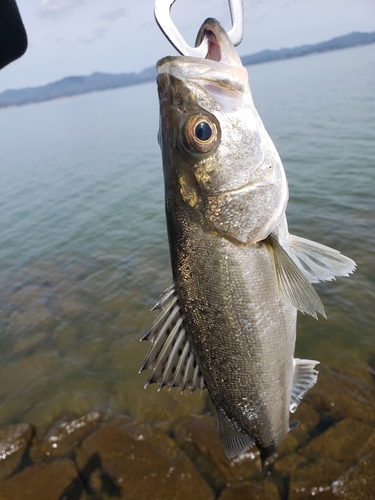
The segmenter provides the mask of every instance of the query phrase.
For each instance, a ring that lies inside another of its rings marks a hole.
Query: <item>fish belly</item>
[[[260,448],[270,448],[278,445],[288,432],[290,398],[293,375],[293,361],[296,327],[296,309],[282,300],[278,290],[273,261],[266,244],[262,242],[252,245],[242,245],[224,238],[215,233],[205,231],[198,223],[178,220],[171,223],[169,228],[173,272],[178,294],[193,348],[214,405],[218,411],[223,412],[233,425],[254,439]]]

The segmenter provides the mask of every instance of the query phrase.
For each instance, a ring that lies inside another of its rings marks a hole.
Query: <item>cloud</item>
[[[102,13],[99,17],[103,20],[112,22],[118,20],[118,19],[126,16],[127,15],[126,10],[125,8],[120,8],[116,10],[111,12]]]
[[[84,35],[79,38],[79,41],[82,42],[86,43],[93,42],[98,39],[103,37],[104,34],[108,29],[104,27],[100,27],[95,29],[91,32]]]
[[[39,11],[40,15],[44,16],[53,17],[58,17],[62,14],[65,14],[72,9],[82,4],[85,0],[40,0]]]
[[[62,37],[56,37],[56,35],[54,33],[50,32],[43,37],[43,41],[52,42],[61,42],[63,40]]]

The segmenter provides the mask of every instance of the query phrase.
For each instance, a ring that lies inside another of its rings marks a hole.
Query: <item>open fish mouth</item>
[[[249,91],[247,70],[244,68],[233,44],[225,30],[217,20],[209,18],[204,22],[197,35],[196,46],[204,40],[208,41],[208,51],[205,58],[186,56],[168,56],[157,62],[157,73],[169,73],[181,80],[198,84],[208,92],[219,104],[225,112],[235,111],[243,107],[243,98]],[[235,104],[236,100],[240,102]]]
[[[214,61],[231,66],[243,66],[234,46],[227,33],[216,19],[208,18],[201,27],[197,35],[196,42],[197,47],[206,39],[208,46],[208,51],[205,59]]]

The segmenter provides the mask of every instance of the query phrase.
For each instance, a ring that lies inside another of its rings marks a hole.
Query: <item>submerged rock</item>
[[[23,456],[32,437],[33,429],[28,423],[21,423],[19,424],[10,425],[0,428],[0,481],[9,476],[15,471],[20,464]]]
[[[189,459],[174,442],[163,432],[156,429],[152,432],[142,427],[137,428],[133,426],[131,420],[126,418],[116,418],[110,424],[104,425],[85,439],[77,453],[76,461],[81,475],[92,492],[103,500],[114,498],[130,500],[155,500],[159,499],[178,500],[189,500],[193,498],[209,500],[213,500],[214,496],[212,491]]]
[[[215,491],[219,491],[229,483],[235,483],[255,478],[259,481],[262,481],[261,465],[259,453],[256,448],[252,449],[241,458],[232,460],[228,460],[223,451],[220,440],[215,417],[202,415],[191,417],[183,420],[174,426],[174,435],[177,442],[180,446],[190,458],[203,476]]]
[[[325,457],[321,457],[314,462],[310,463],[295,470],[291,473],[290,480],[288,500],[296,500],[311,499],[319,494],[319,499],[323,499],[334,498],[331,487],[332,483],[340,476],[344,469],[343,464],[340,464],[333,460]],[[325,497],[321,496],[324,492]]]
[[[32,306],[34,307],[38,305],[45,304],[50,291],[48,287],[43,286],[34,284],[26,284],[13,293],[8,297],[9,301],[20,307],[26,308]]]
[[[300,423],[297,428],[293,430],[290,434],[296,438],[300,446],[304,445],[309,441],[311,433],[320,423],[321,417],[319,413],[313,407],[309,405],[303,400],[298,407],[296,413],[291,416],[291,420],[298,420]]]
[[[225,488],[219,498],[219,500],[246,500],[244,499],[253,500],[280,500],[281,497],[275,484],[268,480],[264,480],[263,482],[255,482],[257,481],[250,482],[238,483],[232,486],[232,485]]]
[[[22,338],[18,339],[14,347],[13,352],[17,354],[23,351],[28,351],[44,343],[49,340],[49,335],[43,331],[38,333],[29,333]]]
[[[68,357],[74,349],[74,345],[78,343],[79,335],[79,329],[70,322],[66,321],[62,321],[58,327],[55,331],[53,339],[54,343],[60,354],[64,357]]]
[[[113,405],[115,409],[114,413],[124,413],[129,414],[135,418],[138,422],[146,422],[150,424],[164,421],[167,428],[169,428],[172,422],[178,421],[193,414],[201,414],[206,405],[208,394],[205,390],[201,396],[198,390],[191,394],[187,391],[181,394],[179,388],[175,388],[170,391],[165,387],[159,393],[155,384],[145,389],[143,388],[144,384],[145,375],[141,374],[137,379],[127,380],[114,384],[113,389],[115,396],[113,400]]]
[[[178,421],[193,414],[201,414],[207,405],[209,397],[207,391],[203,391],[202,396],[198,390],[191,395],[187,389],[181,394],[180,388],[176,387],[171,390],[166,387],[159,391],[157,384],[152,384],[144,390],[144,386],[150,371],[146,370],[138,374],[141,365],[149,346],[149,342],[140,342],[138,337],[133,336],[129,338],[125,336],[119,340],[114,340],[110,351],[110,365],[113,379],[116,380],[112,389],[113,395],[111,407],[114,414],[125,413],[134,416],[137,421],[143,421],[149,423],[165,421],[170,427],[170,421]]]
[[[370,410],[373,406],[372,392],[373,380],[324,367],[320,379],[321,387],[314,388],[293,417],[301,421],[300,427],[289,434],[273,456],[269,458],[266,473],[261,473],[259,453],[255,447],[239,459],[228,460],[223,453],[215,417],[210,415],[191,416],[193,412],[200,413],[209,407],[207,395],[203,398],[197,393],[180,395],[178,390],[156,392],[156,386],[142,390],[143,380],[148,374],[115,383],[117,401],[132,417],[118,417],[106,423],[101,422],[99,413],[91,412],[80,418],[57,421],[35,439],[29,449],[28,461],[21,461],[27,447],[28,438],[12,464],[9,457],[7,475],[14,474],[0,483],[0,500],[63,500],[109,499],[144,500],[166,499],[171,500],[198,499],[243,500],[305,500],[315,498],[322,500],[369,500],[375,498],[375,427],[370,416]],[[49,488],[53,481],[53,474],[61,474],[58,484],[59,497]],[[93,407],[88,392],[82,391],[82,402]],[[21,465],[30,464],[30,458],[34,464],[15,474]],[[92,383],[88,380],[79,382],[89,390]],[[355,418],[360,408],[364,409],[363,418]],[[76,461],[79,477],[73,461],[60,458],[68,456]],[[349,407],[351,393],[354,409]],[[103,395],[108,393],[103,386]]]
[[[84,486],[77,473],[77,470],[73,461],[65,459],[56,461],[50,464],[42,464],[28,467],[21,472],[4,481],[0,482],[0,500],[86,500],[87,498]]]
[[[340,496],[346,500],[354,500],[374,498],[375,484],[375,475],[364,463],[370,463],[370,457],[375,460],[374,443],[369,444],[369,436],[374,435],[375,404],[373,391],[374,387],[373,380],[368,375],[353,371],[345,373],[340,370],[321,367],[318,384],[309,392],[301,406],[303,416],[295,414],[301,421],[301,427],[305,425],[308,432],[296,431],[300,446],[293,452],[275,461],[273,465],[273,473],[279,474],[289,486],[286,498],[289,500],[310,499],[317,496],[321,500],[332,500]],[[312,417],[306,427],[303,417],[307,413]],[[363,461],[364,456],[368,457]]]
[[[40,305],[24,310],[15,310],[10,317],[9,326],[7,330],[7,333],[12,335],[16,334],[20,331],[29,331],[32,329],[51,327],[54,323],[55,319],[47,307]]]
[[[360,450],[367,440],[372,431],[372,427],[349,417],[344,419],[336,424],[330,427],[324,432],[311,441],[305,448],[305,456],[311,456],[316,458],[322,456],[327,457],[337,462],[349,465],[355,460]]]
[[[56,350],[48,350],[33,354],[4,366],[0,367],[0,378],[1,382],[0,391],[0,396],[7,400],[13,399],[15,395],[21,395],[27,386],[30,391],[38,386],[53,372],[62,368],[61,363],[61,359]]]
[[[56,457],[63,457],[70,456],[75,448],[79,445],[81,441],[99,425],[101,417],[100,413],[96,412],[91,412],[81,417],[75,419],[60,421],[56,423],[43,435],[33,441],[30,451],[30,455],[34,463],[46,459],[50,459]]]
[[[322,365],[319,369],[319,375],[317,384],[305,397],[305,402],[318,411],[325,414],[338,421],[346,417],[350,417],[363,422],[371,424],[375,424],[375,383],[367,372],[367,377],[361,377],[357,374],[351,374]]]
[[[81,295],[78,293],[73,292],[68,295],[59,297],[50,302],[50,306],[55,313],[60,316],[64,318],[68,318],[72,319],[81,316],[87,312],[87,307],[83,301]]]
[[[365,444],[358,453],[357,459],[351,467],[332,484],[332,489],[336,496],[345,500],[373,500],[375,497],[375,430],[372,431]]]
[[[278,459],[274,461],[274,465],[273,467],[275,471],[283,476],[291,474],[295,470],[307,465],[309,463],[307,459],[299,452],[295,452],[287,455]]]

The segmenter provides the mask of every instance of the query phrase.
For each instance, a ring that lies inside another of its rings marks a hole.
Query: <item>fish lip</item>
[[[156,68],[159,74],[168,73],[183,81],[198,85],[207,90],[207,85],[212,85],[225,91],[234,91],[232,98],[237,94],[239,101],[238,108],[243,108],[243,98],[250,92],[248,80],[248,74],[240,59],[234,46],[227,33],[217,20],[209,18],[202,25],[197,36],[197,43],[206,38],[208,39],[209,49],[206,58],[193,57],[189,56],[168,56],[163,58],[157,62]],[[216,95],[211,95],[214,99]]]
[[[270,186],[269,185],[273,183],[262,178],[262,180],[255,180],[248,183],[238,188],[233,189],[228,191],[217,193],[219,194],[223,193],[231,195],[236,194],[242,194],[246,192],[252,191],[260,187]]]
[[[247,192],[253,191],[259,188],[268,186],[274,183],[270,180],[268,180],[264,179],[257,179],[250,182],[240,187],[229,190],[213,192],[208,195],[211,196],[219,196],[223,195],[226,196],[241,195]]]
[[[211,68],[217,70],[223,67],[243,67],[241,60],[234,46],[227,33],[218,21],[212,18],[208,18],[204,22],[198,32],[196,40],[196,46],[200,45],[204,39],[208,40],[209,50],[205,58],[186,56],[166,56],[158,61],[156,66],[158,73],[163,72],[162,69],[165,64],[172,62],[183,64],[185,63],[201,65],[207,65]]]
[[[209,49],[205,59],[214,61],[231,66],[242,66],[241,60],[231,39],[226,31],[216,19],[212,18],[208,18],[204,22],[198,32],[196,40],[196,46],[198,46],[206,39],[208,42]]]

